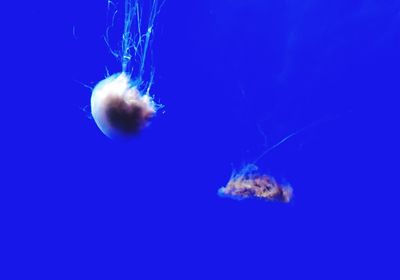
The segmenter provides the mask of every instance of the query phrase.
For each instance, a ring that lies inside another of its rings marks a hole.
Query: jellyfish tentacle
[[[133,59],[138,62],[137,74],[137,78],[140,83],[142,82],[146,66],[146,61],[151,43],[156,18],[159,12],[159,5],[158,0],[152,0],[149,17],[146,26],[144,26],[143,17],[143,9],[140,5],[138,0],[125,0],[125,8],[124,31],[122,35],[122,52],[121,56],[122,64],[122,72],[134,72],[127,69],[134,66],[131,65],[132,58]],[[132,29],[136,29],[136,33],[132,33]],[[150,73],[150,78],[154,74]]]

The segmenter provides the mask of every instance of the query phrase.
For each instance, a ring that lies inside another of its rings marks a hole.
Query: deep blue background
[[[20,1],[2,6],[2,122],[1,177],[3,225],[2,251],[5,259],[2,279],[355,279],[399,279],[399,167],[397,146],[400,49],[400,1],[359,1],[167,0],[157,21],[154,46],[155,85],[152,92],[165,106],[165,113],[157,116],[150,127],[133,143],[117,143],[105,138],[82,108],[89,104],[91,92],[80,83],[92,86],[105,77],[105,66],[112,72],[120,71],[119,64],[110,54],[102,38],[108,25],[106,1],[70,1]],[[291,204],[270,203],[256,200],[240,201],[219,198],[215,192],[228,181],[232,168],[239,168],[259,155],[263,150],[299,128],[320,119],[325,121],[301,133],[273,151],[259,162],[260,170],[292,184],[295,196]],[[120,30],[114,30],[113,39],[116,45]]]

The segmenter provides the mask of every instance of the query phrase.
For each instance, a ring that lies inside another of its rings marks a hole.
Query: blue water
[[[2,51],[3,83],[1,180],[4,235],[2,249],[6,259],[3,279],[367,279],[399,279],[399,193],[397,145],[400,44],[400,1],[352,1],[174,0],[167,0],[156,23],[153,50],[155,73],[154,95],[166,108],[142,134],[131,143],[114,142],[103,136],[83,108],[90,103],[90,90],[81,84],[92,86],[105,77],[106,67],[112,73],[120,71],[120,63],[113,58],[102,38],[108,25],[106,1],[71,1],[21,1],[4,8]],[[293,186],[294,198],[290,204],[273,203],[257,200],[238,201],[218,197],[217,190],[227,183],[232,171],[252,161],[266,149],[291,133],[316,121],[320,123],[303,131],[259,160],[259,170]],[[114,29],[111,38],[117,44],[120,30]]]

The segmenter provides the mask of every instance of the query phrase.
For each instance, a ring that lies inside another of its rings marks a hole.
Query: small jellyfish
[[[227,185],[218,190],[218,194],[223,197],[228,197],[236,199],[256,198],[266,200],[285,202],[290,202],[292,197],[293,191],[290,185],[283,185],[278,183],[273,177],[263,174],[257,173],[257,166],[251,164],[246,166],[238,173],[232,175]]]
[[[270,152],[285,142],[310,126],[310,125],[290,134],[261,153],[253,162],[245,165],[238,173],[233,172],[226,186],[219,189],[218,194],[222,197],[229,197],[235,199],[257,198],[260,199],[273,201],[288,202],[292,199],[293,193],[292,187],[288,184],[280,184],[271,176],[264,174],[260,174],[258,171],[258,167],[256,163]]]
[[[259,174],[257,163],[259,161],[269,153],[287,141],[300,133],[324,122],[331,120],[332,118],[328,118],[315,121],[291,133],[275,144],[271,146],[261,153],[253,162],[246,165],[237,173],[233,172],[226,186],[222,187],[218,190],[218,194],[222,197],[228,197],[236,199],[256,198],[260,199],[284,202],[290,202],[293,196],[293,188],[288,184],[282,184],[277,182],[274,177],[264,174]]]
[[[91,110],[93,118],[99,129],[107,136],[112,139],[119,138],[130,137],[139,133],[149,122],[162,105],[156,103],[150,94],[150,90],[153,84],[154,72],[153,68],[146,75],[146,58],[150,47],[155,19],[159,11],[158,0],[151,0],[149,17],[146,21],[142,19],[143,9],[139,3],[139,0],[125,0],[125,7],[124,30],[122,37],[121,51],[114,51],[110,49],[112,54],[122,62],[122,72],[110,75],[96,85],[92,92],[91,101]],[[108,40],[108,29],[104,40],[110,46]],[[117,14],[117,9],[113,17]],[[110,0],[109,3],[114,4]]]

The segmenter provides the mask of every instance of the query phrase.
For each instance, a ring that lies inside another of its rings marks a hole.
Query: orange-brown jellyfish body
[[[285,202],[290,202],[292,197],[293,191],[290,185],[283,185],[278,183],[273,177],[266,175],[261,175],[254,172],[254,168],[250,170],[248,168],[243,170],[238,174],[232,176],[228,183],[225,187],[220,188],[218,192],[220,196],[230,197],[233,198],[238,199],[255,198],[267,200]]]

